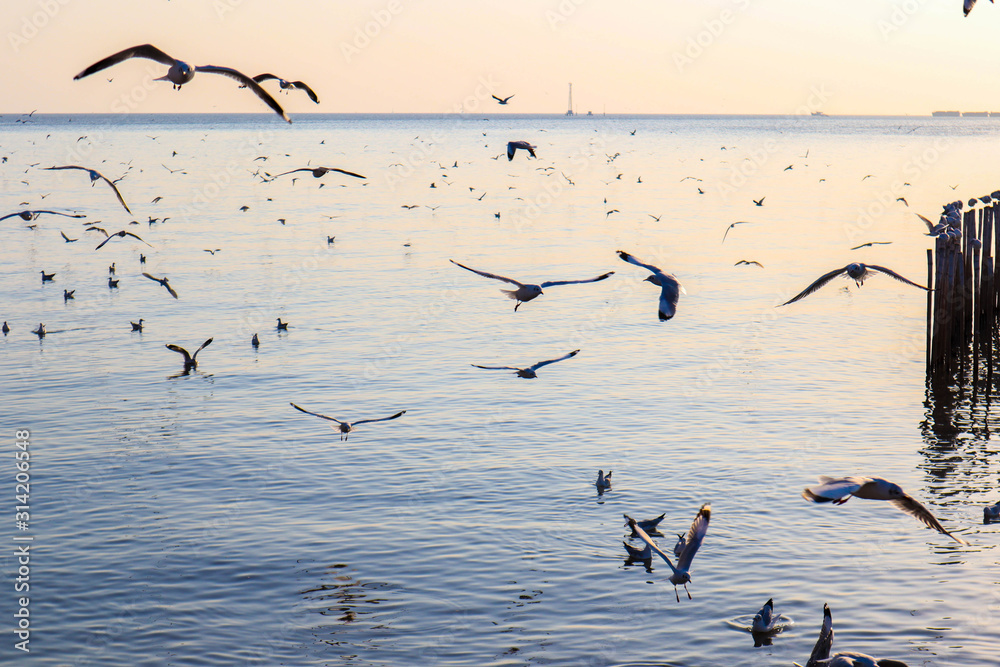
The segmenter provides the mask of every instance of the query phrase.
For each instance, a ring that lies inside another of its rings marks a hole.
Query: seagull
[[[5,337],[9,332],[10,328],[6,321],[4,321],[2,327],[0,327],[0,333],[1,331]]]
[[[751,632],[756,633],[769,633],[773,631],[775,627],[775,618],[773,614],[773,599],[769,599],[756,614],[753,619],[751,625]]]
[[[507,105],[509,100],[515,95],[513,95],[508,96],[505,98],[501,98],[495,95],[492,95],[492,98],[496,100],[500,105]]]
[[[301,81],[288,81],[269,73],[265,73],[253,77],[253,80],[259,84],[267,80],[277,80],[280,88],[287,93],[288,90],[296,88],[304,91],[314,103],[318,104],[319,100],[315,92],[305,83]]]
[[[919,520],[927,526],[950,537],[961,544],[969,544],[965,540],[949,533],[932,514],[919,502],[904,492],[898,485],[883,478],[856,476],[841,478],[819,476],[820,485],[805,489],[802,493],[803,497],[817,503],[831,502],[838,505],[846,503],[852,495],[863,499],[888,500],[897,508]]]
[[[473,364],[470,365],[478,368],[492,370],[513,370],[518,377],[529,379],[533,379],[537,377],[536,370],[544,366],[576,356],[580,350],[575,350],[559,358],[539,362],[527,368],[505,367],[490,367]]]
[[[602,492],[611,488],[612,485],[611,478],[613,471],[610,471],[605,475],[603,470],[599,470],[595,484],[599,492]]]
[[[855,250],[866,247],[870,247],[874,245],[883,245],[892,244],[892,242],[881,242],[878,241],[874,242],[868,242],[851,248],[851,250]]]
[[[134,57],[150,59],[170,67],[167,74],[154,80],[166,80],[171,82],[176,90],[193,78],[196,72],[203,72],[219,74],[229,77],[248,87],[273,110],[287,122],[291,121],[277,102],[253,79],[234,69],[209,65],[192,67],[188,64],[172,57],[150,44],[145,44],[123,50],[93,64],[75,76],[75,81]]]
[[[33,221],[43,214],[51,214],[74,218],[82,218],[86,217],[85,214],[71,214],[47,210],[25,210],[9,214],[0,217],[0,221],[13,217],[18,216],[27,221]]]
[[[67,300],[75,299],[74,294],[75,294],[75,290],[65,290],[64,288],[64,302],[69,301]]]
[[[753,200],[754,204],[759,207],[764,205],[763,204],[764,200],[766,197],[762,197],[761,199],[757,200]]]
[[[32,331],[33,334],[37,335],[40,339],[45,337],[46,333],[45,328],[43,323],[40,323],[37,329]]]
[[[806,667],[820,667],[826,664],[830,657],[834,634],[832,623],[832,616],[828,604],[824,603],[824,617],[819,636],[807,662]],[[797,663],[792,663],[797,667],[803,667]]]
[[[133,237],[150,247],[153,247],[146,242],[137,235],[133,233],[122,230],[117,232],[109,234],[106,239],[101,242],[94,250],[98,250],[106,244],[113,238],[117,237],[124,238],[127,236]]]
[[[906,663],[900,661],[889,659],[878,659],[869,655],[856,652],[839,652],[827,660],[818,661],[816,665],[824,665],[827,667],[907,667]]]
[[[120,281],[119,279],[112,279],[110,276],[108,279],[108,285],[109,289],[117,289]]]
[[[286,322],[282,322],[280,316],[277,320],[276,331],[287,331],[290,324]]]
[[[197,367],[197,356],[200,351],[208,346],[212,343],[213,338],[208,338],[202,345],[197,348],[193,354],[189,354],[184,348],[174,344],[166,344],[165,347],[170,350],[177,352],[183,355],[184,359],[184,365],[185,373]]]
[[[510,141],[507,145],[507,156],[509,161],[512,161],[515,155],[517,149],[527,150],[529,154],[532,158],[536,157],[535,151],[536,147],[525,141]]]
[[[742,224],[752,224],[748,221],[738,221],[731,224],[727,229],[724,234],[723,238],[722,243],[725,241],[729,231],[733,229],[736,226]]]
[[[156,282],[157,282],[167,290],[173,298],[178,299],[178,295],[174,290],[169,284],[167,277],[161,278],[157,278],[143,271],[142,275]]]
[[[983,523],[988,524],[996,521],[1000,521],[1000,501],[994,505],[985,507],[983,508]]]
[[[222,250],[220,248],[216,248],[214,249],[204,249],[203,251],[208,253],[214,256],[216,252],[218,252]]]
[[[43,283],[53,281],[56,273],[47,274],[43,271],[40,271],[41,275],[41,280]]]
[[[904,203],[905,206],[909,207],[909,205],[907,201],[904,197],[900,197],[895,200],[896,201]]]
[[[544,293],[542,288],[571,284],[591,283],[603,280],[614,274],[614,272],[608,272],[591,279],[563,281],[549,281],[538,284],[525,284],[509,278],[473,269],[452,260],[448,260],[454,264],[469,271],[485,277],[510,283],[515,285],[519,288],[515,290],[500,290],[510,298],[517,302],[514,308],[515,313],[521,303],[529,301]]]
[[[361,420],[352,423],[341,421],[331,417],[326,416],[306,410],[290,402],[291,406],[300,411],[326,420],[336,422],[339,426],[339,430],[341,434],[341,441],[347,441],[350,432],[357,426],[361,424],[378,422],[392,420],[402,416],[406,411],[401,411],[389,417],[377,419]]]
[[[138,322],[130,322],[133,331],[142,332],[143,328],[143,323],[144,321],[141,317]]]
[[[755,260],[740,260],[733,266],[748,265],[756,265],[761,268],[764,268],[762,264]]]
[[[665,513],[652,519],[636,521],[636,526],[644,531],[653,532],[657,532],[657,526],[661,523],[665,516]],[[634,529],[629,537],[633,538],[638,537],[638,533]]]
[[[75,169],[88,172],[92,187],[97,180],[103,180],[112,188],[118,200],[126,211],[130,214],[132,213],[123,198],[115,183],[96,170],[76,165],[66,165],[64,166],[56,166],[44,168],[46,170],[58,170]],[[84,217],[82,216],[72,216],[75,217]]]
[[[683,551],[687,543],[687,534],[678,534],[678,539],[673,550],[675,557],[679,557]]]
[[[862,286],[865,279],[871,276],[873,272],[881,272],[899,281],[924,290],[928,289],[903,277],[890,269],[875,265],[867,265],[863,263],[852,263],[843,268],[832,271],[822,276],[797,295],[780,306],[789,305],[813,293],[836,277],[845,274],[855,280],[858,287]]]
[[[674,275],[663,273],[661,269],[649,264],[644,263],[628,253],[618,249],[617,253],[620,259],[627,262],[647,269],[653,273],[644,280],[662,288],[659,303],[658,316],[660,321],[667,321],[675,315],[679,295],[686,292]]]
[[[340,173],[357,178],[366,179],[366,176],[338,168],[321,167],[309,167],[299,168],[276,175],[270,180],[273,180],[281,176],[293,173],[305,171],[310,172],[314,178],[319,178],[332,171]]]
[[[622,542],[629,556],[629,560],[640,561],[646,561],[651,560],[652,551],[649,545],[645,543],[644,548],[637,548],[632,546],[626,542]]]
[[[977,0],[964,0],[964,4],[963,8],[964,16],[967,17],[972,10]],[[993,1],[994,0],[990,0],[992,4]]]
[[[677,566],[675,567],[666,554],[656,546],[648,535],[639,527],[634,519],[625,514],[627,523],[637,535],[641,539],[667,563],[673,573],[669,579],[675,588],[675,593],[678,603],[680,600],[676,585],[683,584],[690,600],[692,599],[686,585],[691,579],[688,571],[695,555],[703,540],[708,528],[711,511],[710,504],[706,503],[701,507],[692,524],[687,534],[685,546],[678,558]]]
[[[66,243],[70,243],[75,242],[79,240],[79,238],[74,239],[70,239],[64,232],[60,231],[60,233],[62,237]]]
[[[259,346],[259,339],[257,333],[254,333],[251,339],[251,344],[256,350]]]

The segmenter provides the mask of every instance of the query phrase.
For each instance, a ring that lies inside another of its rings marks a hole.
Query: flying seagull
[[[365,176],[339,168],[334,168],[324,167],[309,167],[299,168],[276,175],[270,180],[273,180],[281,176],[293,173],[305,171],[310,172],[314,178],[319,178],[332,171],[340,173],[357,178],[363,179],[367,178]]]
[[[173,298],[178,299],[178,295],[175,291],[170,285],[167,277],[157,278],[143,271],[142,275],[153,281],[157,282],[167,290]]]
[[[106,239],[101,242],[95,249],[95,250],[99,249],[109,242],[112,239],[116,237],[125,238],[126,236],[130,236],[135,238],[150,247],[153,247],[146,242],[137,235],[133,233],[122,230],[117,232],[109,234]]]
[[[658,316],[660,321],[667,321],[675,315],[679,295],[686,292],[674,275],[665,273],[660,269],[652,265],[644,263],[628,253],[618,249],[617,253],[620,259],[627,262],[647,269],[653,273],[643,280],[662,288],[659,303]]]
[[[892,242],[882,242],[877,241],[873,242],[867,242],[851,248],[851,250],[855,250],[866,247],[870,247],[876,245],[883,245],[892,244]]]
[[[13,213],[0,217],[0,221],[13,217],[18,216],[27,221],[32,221],[36,219],[42,214],[52,214],[75,218],[82,218],[86,217],[85,214],[71,214],[45,210],[25,210],[23,211]]]
[[[165,76],[154,79],[170,81],[177,90],[192,79],[196,72],[214,73],[226,76],[235,80],[249,88],[273,110],[287,122],[292,123],[282,108],[258,83],[248,76],[234,69],[210,65],[193,67],[186,63],[172,57],[150,44],[145,44],[126,49],[105,58],[90,66],[75,76],[75,81],[134,57],[150,59],[168,66],[169,70]]]
[[[539,362],[527,368],[505,367],[490,367],[472,364],[472,366],[483,369],[496,370],[513,370],[518,377],[529,379],[533,379],[537,377],[536,371],[541,367],[576,356],[580,350],[575,350],[563,356],[555,359],[553,359]]]
[[[97,180],[103,180],[112,188],[118,200],[126,211],[131,215],[131,212],[114,182],[95,170],[80,166],[72,165],[66,165],[64,166],[56,166],[44,168],[46,170],[58,170],[75,169],[88,172],[92,187]]]
[[[318,104],[319,100],[315,92],[305,83],[301,81],[288,81],[269,73],[265,73],[253,77],[253,80],[258,83],[268,80],[277,80],[280,88],[287,93],[291,89],[300,89],[304,91],[314,103]]]
[[[867,265],[863,263],[852,263],[843,268],[837,269],[821,276],[804,290],[794,297],[780,306],[789,305],[813,293],[836,277],[845,274],[855,280],[858,287],[862,286],[863,282],[875,272],[883,273],[903,283],[925,290],[929,289],[907,279],[895,272],[887,268],[875,265]]]
[[[507,105],[509,100],[515,95],[513,95],[508,96],[505,98],[501,98],[495,95],[492,95],[492,98],[496,100],[500,105]]]
[[[808,500],[819,503],[831,502],[837,505],[846,503],[852,495],[863,499],[886,500],[902,511],[914,517],[929,527],[950,537],[961,544],[968,544],[966,541],[948,532],[932,514],[919,502],[904,492],[898,485],[883,478],[875,477],[852,476],[843,478],[820,476],[818,486],[804,489],[801,495]]]
[[[763,203],[766,197],[762,197],[758,200],[753,200],[754,204],[759,207],[763,206]]]
[[[326,420],[336,422],[339,426],[339,430],[341,434],[341,441],[347,441],[350,432],[357,426],[361,424],[378,422],[392,420],[402,416],[406,411],[401,411],[389,417],[377,419],[361,420],[351,423],[338,420],[337,419],[306,410],[290,402],[291,406],[300,411]]]
[[[549,281],[538,284],[525,284],[513,279],[473,269],[452,260],[448,260],[454,264],[469,271],[485,277],[510,283],[515,285],[519,288],[515,290],[500,290],[510,298],[517,302],[514,309],[515,313],[521,303],[529,301],[544,293],[542,289],[554,286],[595,282],[603,280],[614,274],[614,272],[608,272],[591,279],[563,281]]]
[[[730,230],[732,230],[736,226],[742,224],[750,224],[750,221],[737,221],[728,226],[727,230],[725,231],[724,235],[722,242],[723,244]]]
[[[65,233],[60,230],[60,233],[62,237],[66,243],[70,243],[75,242],[79,240],[79,238],[74,239],[70,239]]]
[[[507,156],[509,161],[512,161],[515,155],[517,149],[527,150],[529,154],[532,158],[536,157],[535,150],[537,148],[526,141],[510,141],[507,145]]]
[[[685,546],[678,557],[678,562],[676,568],[668,556],[653,542],[646,532],[639,527],[634,519],[625,514],[627,525],[631,527],[635,534],[641,539],[668,564],[672,572],[670,582],[674,584],[677,601],[680,601],[676,586],[683,584],[690,600],[692,599],[687,587],[687,583],[692,580],[688,571],[695,555],[701,544],[707,532],[711,511],[710,504],[706,503],[700,509],[687,533]]]
[[[761,268],[764,268],[762,264],[755,260],[740,260],[734,264],[734,266],[747,265],[755,265]]]
[[[212,343],[213,338],[208,338],[202,345],[197,348],[193,354],[189,354],[184,348],[174,344],[166,344],[165,347],[170,350],[177,352],[183,355],[184,359],[184,365],[185,373],[197,367],[197,356],[200,351]]]
[[[972,10],[977,0],[964,0],[963,11],[966,18]],[[994,0],[990,0],[992,4],[993,1]]]

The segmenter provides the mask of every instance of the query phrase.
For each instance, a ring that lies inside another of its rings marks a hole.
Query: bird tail
[[[516,290],[507,290],[501,289],[500,291],[506,295],[509,299],[517,301],[518,299]]]
[[[802,496],[806,499],[817,503],[832,502],[834,499],[821,496],[812,492],[808,487],[802,491]]]
[[[658,310],[659,321],[665,321],[670,320],[674,315],[674,313],[666,313],[662,310]]]

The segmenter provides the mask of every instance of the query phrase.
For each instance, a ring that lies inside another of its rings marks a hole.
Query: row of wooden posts
[[[934,379],[945,379],[965,371],[971,351],[973,358],[973,373],[978,375],[979,357],[991,358],[996,331],[996,318],[1000,310],[1000,285],[995,278],[995,265],[1000,255],[1000,208],[1000,204],[963,211],[961,237],[957,239],[942,234],[937,237],[935,247],[927,251],[928,271],[926,354],[927,377]]]

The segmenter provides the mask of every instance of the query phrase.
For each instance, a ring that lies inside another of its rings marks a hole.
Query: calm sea
[[[29,208],[86,214],[85,220],[51,215],[0,222],[0,316],[12,330],[0,340],[3,524],[0,662],[28,665],[784,665],[807,660],[827,602],[833,610],[837,647],[924,665],[996,665],[999,530],[981,525],[982,505],[999,501],[996,419],[982,395],[928,395],[924,373],[925,292],[884,277],[836,281],[796,305],[775,308],[824,273],[853,261],[880,264],[924,284],[929,240],[916,212],[935,219],[942,203],[996,191],[997,119],[749,117],[298,116],[290,127],[269,116],[44,116],[0,118],[4,214]],[[678,604],[665,564],[625,566],[623,515],[665,516],[659,541],[668,551],[705,502],[712,502],[711,526]],[[961,546],[884,503],[855,500],[842,507],[813,505],[799,495],[819,475],[874,474],[896,481],[971,545]],[[686,288],[673,321],[656,320],[658,290],[614,254],[619,248],[675,274]],[[506,286],[457,268],[448,260],[531,283],[616,274],[600,283],[554,287],[518,309],[497,290]],[[30,654],[15,649],[16,576],[15,536],[30,536]],[[15,529],[15,432],[30,429],[30,526]],[[791,626],[761,648],[740,627],[769,597]],[[288,403],[347,421],[407,413],[395,421],[360,425],[344,443],[327,422],[295,411]],[[67,163],[95,168],[116,183],[133,213],[127,214],[103,181],[91,187],[85,172],[42,170]],[[577,357],[543,368],[533,381],[471,365],[523,367],[577,350]],[[300,172],[266,183],[259,177],[308,166],[339,167],[368,179]],[[190,375],[168,343],[192,350],[211,337]],[[505,158],[507,140],[530,140],[539,158]],[[614,489],[598,497],[593,483],[598,469],[614,469]],[[107,243],[84,223],[138,234]],[[141,273],[170,278],[177,300]],[[112,262],[120,285],[107,287]]]

